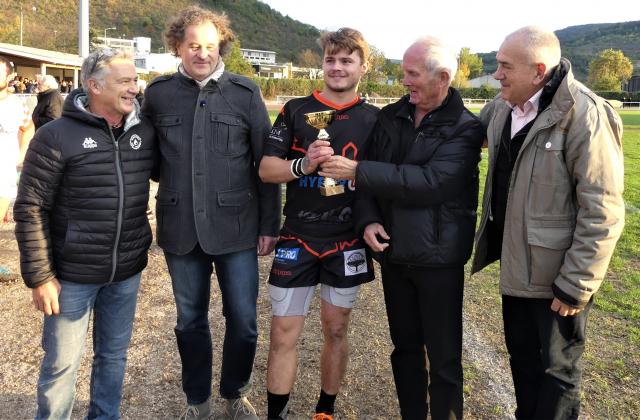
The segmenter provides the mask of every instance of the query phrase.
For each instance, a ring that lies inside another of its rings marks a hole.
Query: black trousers
[[[431,419],[462,418],[463,406],[463,378],[461,358],[462,348],[462,308],[464,277],[463,266],[443,269],[398,265],[385,262],[382,266],[382,279],[391,338],[394,346],[391,361],[402,419],[412,420],[425,419],[431,407]]]
[[[578,315],[563,317],[550,309],[552,300],[523,298],[502,295],[504,328],[506,344],[509,354],[517,404],[516,419],[578,419],[580,407],[580,389],[582,373],[581,358],[584,350],[587,319],[592,303],[591,301]]]

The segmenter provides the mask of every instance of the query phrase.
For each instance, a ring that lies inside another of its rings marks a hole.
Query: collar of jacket
[[[53,95],[57,90],[58,89],[50,88],[37,94],[38,98],[42,98],[46,96]]]
[[[575,105],[575,100],[570,88],[575,84],[570,62],[563,57],[559,67],[545,87],[551,92],[555,86],[555,91],[550,99],[550,104],[545,108],[540,111],[535,121],[521,147],[521,151],[525,149],[540,130],[553,126],[559,122],[571,109]],[[493,138],[499,139],[507,119],[511,111],[511,107],[498,95],[500,102],[496,106],[493,119]]]
[[[211,81],[216,82],[221,78],[224,73],[225,69],[225,65],[221,58],[220,58],[216,67],[213,72],[202,81],[198,81],[194,79],[188,74],[186,72],[182,64],[179,65],[178,69],[178,73],[182,76],[188,80],[191,80],[202,89]]]
[[[109,127],[107,121],[102,117],[89,112],[86,108],[89,102],[88,96],[81,87],[70,93],[65,100],[63,107],[63,116],[76,119],[101,128]],[[136,100],[134,102],[134,110],[126,116],[124,127],[125,132],[129,130],[132,127],[140,123],[140,107]]]
[[[464,104],[458,91],[454,88],[450,87],[447,96],[442,104],[428,114],[428,124],[433,125],[451,125],[456,123],[464,109]],[[386,107],[382,111],[388,116],[394,115],[397,118],[413,121],[415,113],[415,106],[409,102],[409,95],[405,95],[397,102],[388,106],[390,109],[385,113]]]
[[[560,64],[556,69],[551,79],[547,84],[544,89],[548,89],[550,94],[552,93],[549,106],[548,105],[550,122],[554,123],[560,120],[575,105],[575,99],[569,88],[574,85],[574,77],[571,68],[571,63],[565,58],[561,58]]]

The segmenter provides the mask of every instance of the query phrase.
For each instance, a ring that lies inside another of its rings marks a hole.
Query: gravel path
[[[155,246],[151,248],[149,266],[143,276],[129,358],[122,411],[124,419],[153,419],[176,418],[180,413],[184,403],[180,385],[180,370],[173,332],[175,313],[169,280],[161,250]],[[337,404],[339,419],[379,419],[400,418],[388,359],[391,349],[381,287],[378,281],[363,287],[359,301],[353,312],[350,336],[352,349],[349,370]],[[35,389],[42,352],[40,348],[41,316],[31,307],[30,294],[20,281],[0,283],[0,305],[6,313],[0,326],[0,381],[0,419],[32,419],[35,407]],[[465,413],[467,418],[506,418],[513,408],[508,367],[503,354],[495,350],[493,344],[483,339],[483,321],[474,310],[465,315]],[[299,345],[300,362],[297,383],[292,395],[291,407],[295,418],[310,418],[319,391],[318,376],[318,357],[321,345],[317,298],[315,299]],[[259,413],[266,413],[265,384],[270,314],[268,298],[264,284],[271,260],[264,257],[261,261],[261,291],[259,301],[259,339],[254,374],[254,390],[251,398]],[[81,418],[86,412],[89,382],[91,342],[87,339],[87,350],[79,372],[76,403],[72,418]],[[219,290],[216,285],[212,290],[210,316],[215,345],[214,373],[219,370],[219,346],[223,330]],[[5,225],[0,228],[0,264],[18,270],[17,247],[12,234],[13,226]],[[467,299],[465,305],[474,304]]]

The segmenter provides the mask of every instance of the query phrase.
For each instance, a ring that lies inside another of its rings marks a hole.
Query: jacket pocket
[[[217,200],[218,206],[222,207],[231,208],[238,208],[248,203],[253,198],[254,194],[250,188],[244,188],[240,189],[226,191],[222,191],[217,193]]]
[[[435,208],[405,207],[396,205],[392,207],[391,225],[390,229],[391,243],[388,254],[391,261],[397,263],[424,265],[430,265],[440,261],[440,255],[438,247],[438,231]]]
[[[565,144],[562,132],[555,129],[550,136],[546,136],[536,139],[534,161],[533,161],[530,191],[528,195],[530,214],[532,218],[548,220],[568,219],[575,217],[574,188],[571,177],[565,161],[564,152]]]
[[[550,135],[541,135],[536,139],[535,150],[535,159],[532,178],[533,182],[543,183],[549,185],[560,185],[570,183],[570,178],[564,155],[565,151],[565,134],[558,128],[552,131]]]
[[[214,151],[223,155],[241,155],[246,153],[249,149],[249,143],[248,128],[241,117],[233,114],[211,113],[210,117],[210,121],[212,136],[212,142]]]
[[[527,229],[527,237],[529,246],[530,258],[530,285],[550,287],[559,273],[560,269],[563,264],[566,251],[572,244],[574,228],[571,220],[551,220],[545,221],[532,222]],[[535,226],[535,224],[540,224],[540,226]]]
[[[227,244],[240,242],[244,242],[255,239],[258,228],[257,206],[254,201],[255,193],[251,187],[246,187],[237,189],[217,192],[216,200],[217,208],[210,214],[214,215],[216,227],[223,244]]]
[[[170,224],[165,227],[173,233],[177,233],[180,229],[180,218],[178,214],[179,192],[165,188],[159,187],[156,199],[156,207],[157,229],[158,233],[164,233],[165,225],[164,220],[171,220]]]
[[[172,115],[165,114],[159,115],[155,118],[155,125],[158,131],[159,143],[159,147],[163,155],[168,156],[178,156],[181,154],[183,139],[182,115]]]

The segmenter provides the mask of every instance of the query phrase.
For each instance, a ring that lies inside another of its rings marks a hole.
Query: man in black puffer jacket
[[[383,109],[373,130],[369,150],[364,161],[350,163],[337,157],[322,166],[321,175],[342,179],[355,178],[358,194],[354,212],[357,228],[373,251],[381,253],[382,277],[391,336],[394,346],[391,360],[402,417],[406,419],[425,419],[428,413],[427,394],[429,389],[432,419],[461,418],[463,413],[462,370],[462,309],[464,265],[471,255],[476,219],[478,192],[478,166],[484,131],[478,119],[465,109],[459,93],[449,86],[457,69],[456,54],[436,38],[429,37],[418,40],[406,52],[403,60],[404,82],[410,94]],[[429,358],[429,369],[426,368],[425,347]]]
[[[35,418],[69,418],[73,406],[76,374],[82,355],[90,316],[93,311],[94,358],[91,379],[91,391],[88,418],[118,418],[126,360],[141,272],[147,264],[147,253],[152,237],[146,214],[149,190],[149,180],[154,164],[155,135],[152,126],[139,116],[139,107],[135,100],[137,75],[131,57],[123,52],[104,50],[92,53],[82,64],[83,89],[74,90],[65,100],[62,117],[43,126],[32,140],[25,159],[14,211],[23,279],[32,292],[34,306],[45,314],[42,343],[45,354],[41,367],[37,393],[38,410]]]
[[[40,75],[38,78],[38,87],[37,104],[33,110],[32,117],[36,130],[45,124],[58,118],[61,116],[64,101],[58,89],[59,87],[55,78],[51,75]]]

